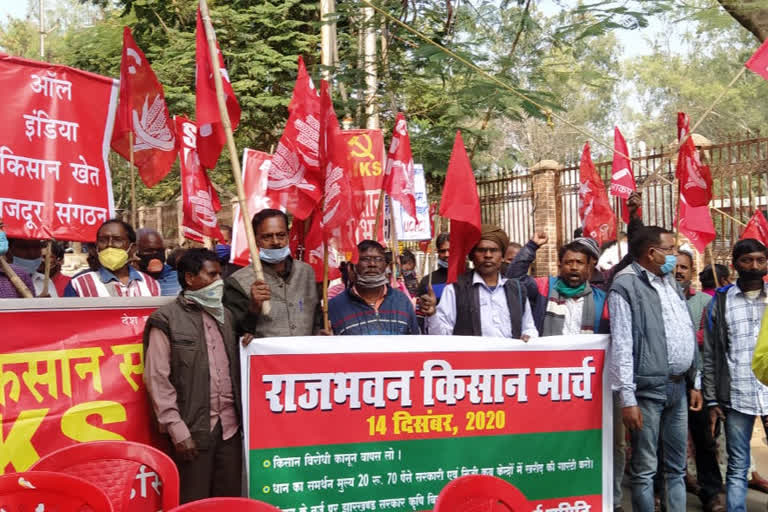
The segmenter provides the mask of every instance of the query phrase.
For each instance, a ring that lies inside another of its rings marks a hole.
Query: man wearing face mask
[[[256,337],[307,336],[320,332],[322,319],[314,272],[311,266],[291,257],[289,245],[289,225],[287,216],[284,212],[274,209],[264,209],[253,216],[252,224],[264,274],[264,280],[258,280],[251,265],[237,271],[225,280],[224,305],[234,314],[236,330],[240,336],[248,332]],[[262,314],[262,303],[270,300],[271,310],[269,315]]]
[[[97,231],[96,243],[89,247],[89,262],[90,270],[76,275],[65,288],[65,297],[128,297],[161,296],[160,285],[149,275],[132,267],[129,262],[136,245],[136,233],[131,225],[119,219],[111,219],[103,223]]]
[[[450,251],[449,233],[440,233],[437,237],[436,241],[437,255],[438,256],[437,263],[438,268],[430,274],[433,276],[431,282],[433,291],[438,303],[447,280],[448,270],[448,262]],[[425,275],[422,279],[419,285],[416,296],[419,297],[428,293],[429,275]]]
[[[35,295],[39,297],[43,291],[45,278],[38,270],[43,260],[42,255],[42,246],[40,240],[31,240],[15,238],[8,238],[9,247],[8,258],[9,262],[23,268],[31,277],[33,282]],[[49,283],[48,293],[50,297],[58,297],[57,291],[53,285]]]
[[[710,431],[713,437],[718,432],[719,422],[724,421],[724,427],[728,460],[726,474],[726,502],[728,511],[745,512],[750,460],[750,442],[756,417],[768,416],[768,388],[757,380],[752,370],[752,360],[768,298],[768,285],[764,281],[768,268],[768,249],[756,239],[743,239],[735,244],[732,254],[732,263],[739,276],[735,284],[718,289],[710,305],[705,322],[703,357],[704,361],[704,396],[710,419]]]
[[[137,245],[138,269],[153,277],[159,284],[163,296],[176,296],[181,290],[178,279],[177,274],[170,265],[166,264],[165,247],[164,241],[162,237],[157,231],[145,228],[139,230],[137,234]]]
[[[413,305],[407,296],[402,291],[392,288],[388,283],[386,272],[387,266],[384,247],[374,240],[365,240],[358,244],[358,263],[348,266],[351,286],[329,302],[329,318],[334,335],[404,335],[420,333]]]
[[[688,311],[684,296],[673,276],[676,264],[673,233],[657,226],[648,226],[639,229],[631,239],[630,248],[634,261],[615,276],[608,298],[612,339],[610,370],[613,376],[615,390],[619,391],[624,426],[631,432],[632,454],[630,469],[633,510],[637,512],[654,512],[653,479],[657,469],[658,440],[663,441],[663,454],[670,512],[686,511],[686,490],[684,480],[686,461],[688,410],[701,410],[702,403],[694,326]],[[690,408],[686,393],[686,380],[690,389]]]
[[[232,316],[222,305],[223,286],[221,267],[216,254],[206,249],[190,249],[180,258],[177,277],[183,291],[176,300],[156,310],[147,321],[144,332],[145,364],[144,377],[159,431],[169,436],[174,448],[174,459],[179,470],[181,503],[205,498],[241,495],[242,448],[240,399],[239,352]]]

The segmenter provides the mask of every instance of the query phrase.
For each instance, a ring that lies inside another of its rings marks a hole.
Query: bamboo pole
[[[135,180],[136,181],[134,162],[134,155],[133,132],[129,130],[129,151],[130,173],[131,201],[131,225],[136,229],[136,215],[137,213],[136,202]]]
[[[715,285],[716,289],[720,288],[719,280],[716,271],[716,263],[714,257],[712,246],[712,242],[710,242],[706,249],[709,255],[710,261],[710,266],[713,273],[713,278]]]
[[[45,262],[44,271],[44,280],[43,287],[41,292],[40,297],[50,297],[49,289],[52,252],[52,240],[48,240],[46,250]]]
[[[439,214],[435,214],[433,218],[433,223],[435,227],[432,240],[429,249],[431,251],[433,247],[436,257],[438,249],[436,245],[436,240],[439,235],[440,231],[440,226],[441,222]],[[428,290],[431,290],[432,286],[432,275],[431,266],[427,269],[429,270],[428,279]]]
[[[329,253],[327,239],[324,239],[323,244],[323,272],[322,295],[322,304],[323,322],[324,330],[330,333],[330,325],[328,313],[328,296],[329,274]]]
[[[373,240],[378,241],[378,235],[382,220],[383,216],[383,210],[385,198],[385,192],[383,188],[380,191],[374,225],[374,229],[372,237]]]
[[[263,280],[264,276],[252,226],[242,180],[241,170],[225,99],[223,88],[218,56],[213,28],[206,0],[198,0],[207,40],[217,98],[218,105],[223,127],[225,132],[233,176],[235,183],[241,212],[253,268],[257,279]],[[263,301],[262,306],[262,315],[269,315],[271,308],[269,301]]]
[[[397,242],[397,236],[395,228],[394,202],[391,196],[389,196],[390,222],[390,242],[392,249],[392,263],[391,268],[393,284],[396,284],[397,276],[396,272],[399,264],[399,248]]]
[[[3,255],[0,255],[0,267],[21,296],[23,298],[34,298],[34,296],[30,290],[14,271]]]

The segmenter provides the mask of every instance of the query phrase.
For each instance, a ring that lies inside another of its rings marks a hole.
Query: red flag
[[[628,158],[629,154],[625,140],[618,127],[616,125],[614,135],[614,148],[612,168],[611,189],[611,194],[622,199],[620,202],[622,218],[626,224],[629,222],[629,214],[626,202],[630,194],[636,190],[636,186],[632,169],[631,160]]]
[[[223,148],[226,143],[226,135],[221,121],[208,46],[201,14],[198,7],[197,14],[196,43],[196,120],[199,127],[198,146],[198,151],[201,164],[208,169],[214,168]],[[241,110],[233,90],[219,45],[216,40],[216,44],[223,89],[226,99],[226,105],[232,129],[236,130],[240,120]]]
[[[757,209],[747,224],[740,238],[740,239],[753,238],[768,246],[768,222],[762,212],[758,209]]]
[[[195,123],[179,115],[175,119],[176,125],[176,133],[180,134],[180,168],[182,187],[182,202],[183,218],[182,225],[185,237],[201,242],[204,236],[220,240],[224,237],[219,229],[216,213],[222,208],[218,195],[207,174],[200,164],[197,149],[198,128]]]
[[[320,216],[319,212],[314,212],[317,214],[312,215],[311,225],[310,229],[306,231],[306,237],[304,236],[305,230],[305,223],[311,221],[307,220],[294,219],[291,226],[290,241],[289,243],[292,254],[297,255],[300,246],[303,246],[303,261],[312,266],[314,270],[316,282],[322,282],[323,274],[323,253],[324,249],[322,237],[322,228],[320,224]],[[337,279],[341,277],[341,273],[339,269],[340,259],[337,252],[331,247],[329,250],[329,280]]]
[[[267,178],[272,157],[266,153],[245,148],[243,152],[242,165],[242,180],[249,213],[251,216],[266,208],[279,208],[279,205],[274,205],[266,195]],[[231,262],[237,265],[244,266],[248,265],[250,261],[250,254],[248,246],[242,217],[239,206],[236,205],[233,212],[233,226],[231,258]]]
[[[768,80],[768,39],[766,39],[758,49],[745,64],[746,67],[755,73]]]
[[[171,121],[165,99],[162,85],[158,81],[145,56],[135,43],[129,27],[124,27],[122,56],[120,78],[120,98],[111,145],[113,149],[127,160],[130,160],[129,133],[133,133],[134,162],[138,169],[140,177],[147,187],[152,187],[164,178],[170,170],[176,158],[176,136],[174,126]]]
[[[707,245],[713,241],[716,237],[715,230],[708,206],[701,206],[697,207],[691,206],[683,195],[680,195],[680,206],[678,226],[679,231],[689,239],[699,252],[704,252]]]
[[[319,157],[321,101],[303,63],[303,59],[299,56],[298,67],[298,75],[289,109],[288,121],[274,154],[268,180],[268,193],[273,202],[282,205],[297,218],[306,220],[322,196],[323,175],[320,165]]]
[[[395,122],[391,143],[388,154],[383,185],[384,191],[403,206],[405,212],[412,217],[416,218],[416,205],[414,185],[414,167],[408,131],[405,117],[402,113],[398,113]]]
[[[712,178],[709,167],[701,163],[699,156],[690,133],[689,118],[684,112],[678,112],[678,141],[687,138],[679,150],[676,172],[676,176],[679,182],[681,196],[685,197],[687,204],[692,207],[707,206],[712,198]]]
[[[607,241],[616,239],[616,224],[615,215],[612,209],[602,180],[598,174],[592,160],[588,141],[583,148],[580,165],[579,213],[582,223],[585,236],[592,238],[600,245]]]
[[[321,83],[321,100],[322,112],[320,122],[320,139],[319,152],[321,164],[324,170],[324,191],[321,216],[321,223],[324,239],[338,250],[345,252],[356,252],[356,246],[357,242],[354,235],[354,230],[350,229],[349,220],[355,217],[351,204],[352,192],[349,176],[351,167],[348,163],[346,141],[340,137],[340,127],[332,103],[327,82],[324,79]]]
[[[458,130],[449,162],[439,210],[440,216],[450,218],[451,247],[447,283],[454,283],[460,274],[464,272],[466,267],[466,259],[470,251],[480,239],[481,229],[480,203],[475,180],[469,158],[466,152],[460,131]]]

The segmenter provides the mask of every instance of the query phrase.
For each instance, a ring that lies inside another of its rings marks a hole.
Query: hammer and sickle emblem
[[[350,154],[356,158],[362,159],[366,158],[374,161],[375,157],[372,153],[372,141],[369,135],[364,134],[362,135],[352,137],[348,143],[351,149]],[[360,140],[364,138],[364,141]]]

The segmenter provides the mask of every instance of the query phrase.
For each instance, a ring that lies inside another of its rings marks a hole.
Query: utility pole
[[[376,106],[377,76],[376,55],[377,46],[376,43],[376,32],[374,22],[374,9],[367,7],[363,9],[364,20],[364,42],[365,82],[366,86],[365,95],[365,105],[368,129],[380,129],[379,118]]]
[[[45,13],[44,8],[44,0],[39,0],[39,25],[40,47],[40,55],[41,59],[44,59],[45,55],[44,49],[46,32],[45,29],[45,21],[44,17]]]

